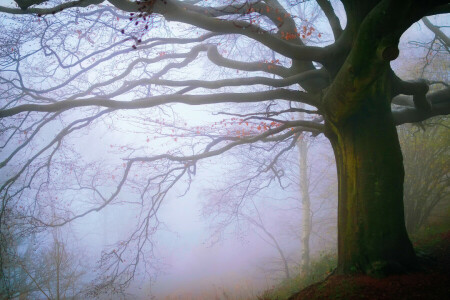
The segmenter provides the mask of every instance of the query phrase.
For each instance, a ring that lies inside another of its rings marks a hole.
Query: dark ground
[[[379,279],[373,278],[366,275],[349,276],[339,275],[335,275],[331,276],[324,281],[317,283],[306,288],[290,298],[292,300],[336,299],[347,300],[359,299],[380,300],[407,300],[412,299],[435,300],[450,300],[450,230],[445,233],[433,236],[421,241],[415,245],[421,264],[421,271],[403,275],[394,275]]]

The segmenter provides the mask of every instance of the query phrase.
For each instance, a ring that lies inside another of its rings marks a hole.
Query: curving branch
[[[335,40],[339,40],[338,39],[341,35],[343,31],[341,25],[340,26],[340,21],[335,12],[329,0],[317,0],[317,2],[321,8],[328,20],[332,30],[334,37]]]
[[[27,104],[0,111],[0,118],[10,117],[25,112],[54,112],[63,111],[75,108],[84,107],[96,106],[115,109],[136,109],[149,108],[164,104],[175,103],[182,103],[192,105],[212,104],[221,103],[243,103],[258,102],[276,99],[294,101],[300,101],[314,106],[318,105],[318,98],[313,95],[310,95],[304,92],[285,89],[278,89],[269,91],[250,93],[219,93],[212,95],[204,94],[206,95],[164,95],[137,99],[133,101],[121,101],[108,99],[96,98],[73,100],[64,100],[51,104],[46,105],[32,104]]]
[[[167,1],[167,5],[158,3],[153,7],[153,12],[162,14],[168,21],[176,21],[195,26],[213,32],[244,35],[254,40],[287,57],[298,60],[307,61],[315,61],[324,62],[329,54],[326,48],[310,46],[296,45],[256,25],[246,21],[238,21],[214,18],[209,17],[205,14],[190,11],[175,1]]]
[[[401,95],[394,98],[393,101],[394,104],[398,104],[404,106],[400,108],[393,110],[392,114],[396,125],[400,125],[406,123],[411,123],[423,121],[431,117],[441,115],[446,115],[450,114],[450,88],[445,88],[445,89],[430,93],[426,95],[426,101],[431,104],[431,109],[427,110],[417,108],[416,101],[414,101],[414,97],[410,96]]]
[[[412,99],[415,107],[419,110],[426,111],[430,111],[432,108],[431,104],[428,100],[426,96],[427,92],[429,91],[429,87],[428,83],[424,80],[410,81],[404,81],[399,78],[394,74],[394,95],[398,95],[400,94],[413,96]],[[396,104],[399,104],[398,100],[392,101]]]
[[[41,15],[54,14],[63,10],[76,7],[87,7],[93,5],[100,4],[106,0],[84,0],[72,1],[60,4],[50,8],[30,8],[30,6],[48,2],[48,0],[15,0],[21,9],[10,8],[2,6],[0,6],[0,12],[3,12],[11,14],[37,14]]]
[[[201,80],[180,80],[178,81],[162,79],[142,79],[126,83],[124,86],[112,93],[103,96],[111,98],[124,93],[138,86],[152,85],[152,84],[160,86],[177,87],[186,87],[191,90],[196,88],[215,89],[226,87],[248,86],[255,85],[264,85],[279,88],[301,83],[318,78],[322,78],[326,77],[326,73],[320,70],[316,70],[312,71],[309,71],[281,79],[276,79],[264,77],[246,77],[211,81]]]

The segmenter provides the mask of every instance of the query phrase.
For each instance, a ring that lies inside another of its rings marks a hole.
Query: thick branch
[[[300,91],[294,91],[286,89],[278,89],[269,91],[250,93],[219,93],[212,95],[165,95],[139,99],[132,101],[121,101],[97,98],[74,100],[65,100],[51,104],[46,105],[32,104],[21,105],[13,108],[0,111],[0,118],[12,116],[24,112],[32,111],[41,112],[53,112],[62,111],[79,107],[97,106],[116,109],[136,109],[149,108],[164,104],[175,103],[182,103],[190,105],[215,104],[218,103],[235,103],[258,102],[277,99],[293,101],[300,101],[313,106],[318,105],[316,97]]]
[[[394,119],[395,125],[400,125],[406,123],[410,123],[423,121],[431,117],[441,115],[446,115],[450,114],[450,88],[448,88],[427,94],[427,99],[431,104],[431,110],[424,110],[418,109],[412,106],[413,101],[413,97],[401,95],[394,98],[393,103],[395,104],[397,103],[406,106],[409,104],[409,107],[405,107],[397,109],[392,112]]]
[[[324,61],[325,57],[328,53],[325,48],[307,46],[295,45],[255,25],[248,22],[219,19],[210,17],[199,13],[193,12],[183,8],[179,3],[169,0],[166,5],[158,4],[154,6],[154,12],[162,14],[168,21],[176,21],[196,26],[203,29],[220,33],[239,34],[244,35],[263,44],[273,50],[287,57],[294,59],[308,61],[316,61],[320,62]]]
[[[407,95],[411,95],[414,105],[418,110],[429,111],[431,110],[431,103],[427,99],[426,95],[429,89],[428,83],[424,80],[412,81],[404,81],[394,75],[394,95],[402,94]]]
[[[277,87],[277,88],[289,86],[295,84],[300,84],[306,81],[326,77],[326,72],[319,70],[315,70],[313,71],[309,71],[282,79],[278,79],[256,76],[258,77],[248,77],[227,79],[210,81],[202,80],[182,80],[178,81],[161,79],[144,79],[128,82],[122,87],[113,93],[105,95],[105,97],[111,98],[124,93],[138,86],[151,85],[178,87],[187,87],[190,89],[202,88],[211,89],[218,89],[224,87],[258,85],[265,85],[271,87]]]
[[[264,142],[272,142],[284,140],[302,131],[308,131],[319,134],[324,131],[324,125],[315,122],[299,120],[300,121],[294,121],[286,122],[281,126],[268,130],[262,134],[236,139],[228,144],[218,149],[204,152],[195,155],[187,156],[176,156],[169,154],[163,154],[151,157],[137,157],[128,160],[131,162],[141,162],[139,161],[150,162],[165,159],[177,162],[190,162],[216,156],[226,152],[231,149],[241,145],[255,143],[259,141]],[[292,128],[292,130],[285,131],[290,128]],[[283,131],[287,132],[282,133]]]
[[[22,10],[26,10],[29,7],[33,5],[38,5],[48,1],[49,0],[14,0],[17,4]]]
[[[229,59],[224,57],[219,54],[217,47],[213,46],[209,46],[207,53],[208,57],[215,65],[245,71],[262,71],[273,74],[283,77],[289,76],[291,73],[288,68],[271,63],[255,62],[243,62]]]
[[[20,3],[21,9],[11,8],[0,6],[0,12],[3,12],[13,14],[36,14],[43,15],[54,14],[63,10],[74,7],[86,7],[88,6],[102,3],[105,0],[83,0],[67,2],[50,8],[28,8],[32,5],[41,3],[47,1],[23,1],[23,0],[16,3]]]
[[[383,77],[389,75],[390,69],[389,62],[395,59],[398,55],[398,44],[401,34],[424,13],[416,6],[404,7],[404,2],[384,0],[378,3],[364,19],[359,28],[355,43],[347,58],[325,96],[325,109],[332,121],[339,122],[344,120],[358,110],[367,99],[377,81],[380,89],[386,87],[385,83],[382,83]],[[427,109],[424,93],[418,93],[414,100],[420,108]],[[398,12],[398,14],[385,13],[394,11]],[[434,5],[429,3],[428,7]]]
[[[336,40],[339,38],[342,33],[342,28],[340,24],[340,20],[339,19],[335,13],[333,8],[329,0],[317,0],[317,2],[323,11],[328,20],[330,25],[333,32],[334,38]]]

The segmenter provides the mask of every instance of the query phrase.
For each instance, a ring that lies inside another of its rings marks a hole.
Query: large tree
[[[356,272],[399,272],[413,268],[417,260],[405,229],[403,209],[403,163],[395,126],[450,113],[450,88],[429,93],[427,81],[404,82],[391,69],[390,64],[399,54],[398,46],[401,35],[415,22],[426,16],[450,12],[450,6],[444,0],[370,0],[316,1],[330,26],[325,27],[292,13],[291,1],[266,0],[262,1],[90,0],[69,1],[15,0],[20,8],[2,7],[1,86],[2,174],[0,224],[6,227],[3,217],[5,209],[14,209],[27,226],[61,226],[120,201],[139,206],[136,231],[116,249],[105,254],[105,258],[116,258],[116,263],[103,265],[115,275],[134,276],[139,261],[145,258],[144,245],[152,245],[148,238],[158,226],[157,211],[170,189],[183,178],[192,179],[198,161],[220,155],[236,147],[247,147],[256,152],[273,151],[272,161],[256,160],[259,175],[270,173],[278,180],[283,174],[275,165],[282,155],[294,147],[301,133],[324,134],[330,141],[335,153],[339,186],[338,229],[338,271],[342,273]],[[173,113],[171,104],[206,105],[235,102],[237,112],[209,127],[190,127],[180,122],[161,120]],[[82,145],[92,150],[92,143],[101,151],[104,144],[121,157],[104,164],[89,160],[86,152],[78,151],[74,144],[88,133],[93,138]],[[48,199],[58,202],[60,217],[50,222],[47,217]],[[123,257],[130,247],[137,252],[136,258],[125,267]],[[153,137],[170,139],[182,146],[171,148]],[[308,120],[292,118],[294,112],[310,113]],[[150,152],[149,140],[156,148],[163,149],[163,153]],[[191,78],[206,72],[209,80]],[[191,67],[197,62],[202,63],[202,70]],[[240,103],[247,103],[245,110],[239,111]],[[307,106],[300,108],[292,102],[301,102]],[[125,130],[129,135],[111,135]],[[345,10],[345,21],[337,18]],[[52,196],[44,200],[44,192]]]

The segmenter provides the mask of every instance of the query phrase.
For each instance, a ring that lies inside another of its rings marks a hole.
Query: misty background
[[[256,161],[270,160],[270,154],[260,149],[250,147],[233,150],[225,154],[200,161],[190,170],[189,180],[184,178],[168,189],[160,203],[157,216],[150,225],[154,227],[150,243],[151,247],[144,255],[149,259],[137,265],[133,280],[125,292],[100,297],[107,299],[170,299],[178,296],[209,299],[234,295],[239,299],[255,297],[286,278],[286,263],[292,276],[301,271],[304,204],[302,204],[302,169],[307,176],[311,223],[309,242],[310,260],[336,252],[337,186],[334,158],[330,144],[324,137],[304,133],[300,143],[284,154],[276,164],[275,176],[252,176],[258,173]],[[87,131],[80,131],[65,142],[66,165],[56,177],[74,176],[74,180],[84,181],[84,176],[92,175],[101,182],[101,193],[113,193],[126,163],[127,149],[134,147],[133,153],[188,153],[197,146],[189,144],[191,137],[187,134],[208,133],[207,128],[218,128],[226,123],[236,131],[247,130],[246,125],[222,113],[251,111],[257,106],[250,104],[244,108],[230,104],[193,107],[177,103],[165,108],[136,112],[118,112],[115,119],[106,118]],[[63,226],[29,235],[17,243],[17,253],[33,266],[50,264],[61,253],[65,253],[66,270],[72,275],[74,294],[78,292],[74,285],[82,287],[103,276],[98,264],[105,253],[114,256],[136,230],[136,225],[143,215],[135,192],[140,186],[137,181],[149,168],[147,164],[131,175],[136,177],[136,186],[121,193],[119,198],[99,211],[94,211]],[[422,23],[413,25],[402,37],[399,58],[392,62],[393,69],[406,79],[416,78],[418,73],[425,77],[448,82],[448,59],[423,68],[427,49],[417,45],[433,39],[434,35]],[[47,211],[56,215],[64,211],[63,205],[77,212],[96,202],[90,198],[90,192],[59,186],[49,191]],[[314,26],[325,36],[321,41],[310,41],[323,46],[331,43],[331,32],[317,8],[307,3],[300,3],[291,9],[302,15],[314,18]],[[205,79],[221,70],[213,70],[203,62],[185,72],[181,71],[165,76],[172,79],[191,78]],[[113,77],[127,67],[125,61],[102,71]],[[238,59],[245,60],[247,46],[244,41],[236,41],[235,53],[243,53]],[[48,127],[41,133],[43,137],[52,137],[61,127]],[[128,248],[119,259],[124,263],[135,256]],[[447,15],[430,19],[436,23],[449,25]],[[300,148],[307,149],[306,165],[301,165]],[[80,81],[89,81],[102,75],[93,71]],[[5,168],[0,173],[1,181],[5,181],[12,170]],[[170,27],[177,34],[182,34],[184,29],[179,23]],[[11,149],[2,149],[0,160],[5,160]],[[345,17],[336,2],[336,10],[345,26]],[[2,25],[19,26],[11,20],[2,19]],[[448,145],[448,134],[444,134],[442,144]],[[7,6],[12,2],[1,0],[0,5]],[[34,49],[33,40],[24,48]],[[19,164],[23,156],[15,162],[13,169]],[[167,166],[159,165],[154,168],[159,170]],[[420,131],[420,127],[411,127],[413,131]],[[43,139],[34,146],[43,145]],[[39,64],[35,59],[30,65]],[[449,200],[446,193],[443,202]],[[68,116],[74,120],[79,116]],[[50,83],[42,82],[43,87]],[[144,91],[149,94],[155,91]]]

